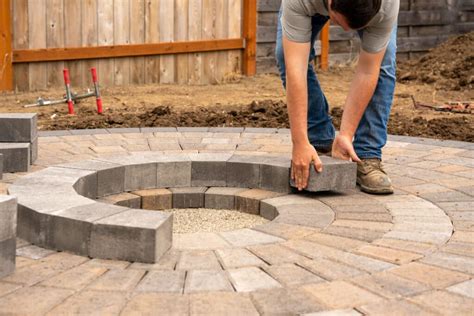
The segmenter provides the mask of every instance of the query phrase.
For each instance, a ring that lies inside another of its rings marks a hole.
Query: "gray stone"
[[[267,159],[267,161],[261,165],[260,169],[260,173],[259,188],[277,192],[287,193],[291,192],[290,181],[290,170],[291,160],[284,158],[279,158],[277,159]]]
[[[174,161],[172,162],[159,162],[157,165],[157,183],[156,187],[160,188],[171,187],[191,187],[191,161]]]
[[[167,270],[159,271],[150,271],[139,284],[136,289],[136,291],[141,292],[163,292],[182,293],[183,291],[186,271],[172,271]]]
[[[0,113],[0,142],[30,142],[34,140],[37,136],[37,113]]]
[[[70,131],[68,130],[56,130],[54,131],[38,131],[38,136],[41,137],[50,137],[65,136],[72,135]]]
[[[323,170],[321,173],[317,173],[311,165],[308,185],[306,191],[314,192],[323,191],[341,191],[354,189],[356,185],[356,173],[357,168],[355,163],[335,159],[325,156],[320,156],[323,166]],[[292,179],[289,185],[295,187],[294,181]]]
[[[131,193],[125,192],[123,193],[107,196],[103,198],[99,199],[99,202],[102,202],[114,205],[121,206],[129,208],[133,208],[140,209],[141,207],[141,197]]]
[[[172,241],[172,227],[173,215],[157,211],[133,210],[133,209],[103,219],[94,223],[91,236],[90,255],[92,257],[107,259],[113,259],[142,262],[147,263],[156,263],[167,250],[171,247]]]
[[[259,156],[255,156],[233,155],[227,162],[226,172],[226,176],[227,186],[232,187],[256,188],[259,186],[260,176],[260,162],[264,162],[264,157]]]
[[[4,179],[3,178],[3,170],[4,170],[3,166],[3,162],[4,158],[3,159],[3,154],[0,153],[0,180]]]
[[[96,172],[94,172],[81,178],[73,185],[73,187],[77,193],[81,195],[92,199],[96,199],[98,196],[98,176]]]
[[[88,255],[89,251],[89,245],[93,222],[109,216],[123,212],[127,210],[127,208],[100,203],[93,203],[93,204],[75,207],[56,213],[52,217],[50,229],[48,229],[48,235],[47,240],[49,247],[59,250],[68,251],[81,255]]]
[[[15,197],[11,196],[6,196],[0,195],[0,241],[16,237],[17,213],[17,201]]]
[[[31,140],[30,147],[30,163],[32,164],[37,160],[38,156],[38,148],[39,150],[38,138],[36,137],[32,142]]]
[[[155,188],[157,183],[157,163],[144,163],[146,164],[129,165],[125,166],[125,176],[124,191],[132,191],[144,189]]]
[[[27,172],[29,168],[30,162],[30,143],[0,143],[0,152],[3,156],[3,172]]]
[[[232,285],[227,278],[225,273],[220,271],[210,270],[193,270],[188,272],[184,289],[184,293],[208,292],[215,291],[233,291]]]
[[[170,190],[173,194],[172,201],[173,199],[173,208],[199,208],[204,207],[204,194],[208,187],[191,187],[189,188],[170,188]]]
[[[0,241],[0,280],[8,275],[12,274],[15,268],[16,252],[16,238],[15,237]]]
[[[247,189],[243,188],[219,187],[214,187],[208,189],[205,193],[205,202],[204,204],[205,208],[218,209],[228,209],[230,210],[235,209],[235,195]]]
[[[92,135],[105,134],[109,134],[109,133],[106,129],[102,129],[96,128],[98,129],[80,129],[70,130],[70,133],[73,135]]]
[[[191,154],[189,155],[192,162],[191,169],[191,186],[226,186],[226,163],[230,158],[232,154],[224,154],[214,153],[212,154]]]

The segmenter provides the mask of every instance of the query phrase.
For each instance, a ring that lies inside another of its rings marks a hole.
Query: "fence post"
[[[11,33],[10,0],[0,0],[0,56],[1,60],[0,65],[0,91],[6,91],[13,90],[13,80],[12,57],[12,42]]]
[[[256,57],[257,23],[257,5],[256,0],[243,0],[243,36],[245,40],[245,47],[243,55],[243,71],[244,75],[248,76],[252,76],[256,74]]]
[[[328,21],[325,25],[321,31],[320,42],[321,40],[321,47],[320,66],[323,71],[324,71],[328,70],[329,66],[329,34],[330,22]]]

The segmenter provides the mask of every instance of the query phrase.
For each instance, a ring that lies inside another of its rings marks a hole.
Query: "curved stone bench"
[[[17,202],[16,197],[0,195],[0,279],[12,273],[15,269],[16,247],[16,234],[17,212]]]
[[[17,196],[19,204],[18,217],[18,235],[30,242],[48,248],[68,251],[97,258],[115,259],[154,263],[172,246],[172,215],[162,212],[154,212],[101,203],[95,199],[115,194],[140,190],[158,188],[209,187],[235,187],[260,189],[287,194],[291,192],[289,184],[290,160],[283,157],[252,156],[225,154],[190,154],[165,155],[158,153],[145,153],[126,156],[117,156],[84,161],[50,167],[23,177],[9,187],[9,193]],[[307,198],[293,202],[294,196],[286,200],[282,196],[281,200],[261,202],[262,216],[278,221],[305,224],[308,216],[323,216],[318,225],[328,225],[333,219],[332,211],[320,202]],[[339,162],[323,157],[325,168],[322,174],[313,175],[318,190],[324,190],[329,186],[341,190],[354,188],[355,181],[345,181],[348,169],[340,168]],[[355,176],[355,166],[346,163],[353,172],[349,177]],[[314,212],[319,207],[322,213]]]

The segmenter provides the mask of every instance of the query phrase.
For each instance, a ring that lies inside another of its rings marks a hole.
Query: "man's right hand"
[[[314,147],[308,142],[303,144],[298,145],[294,144],[293,146],[292,159],[291,178],[295,183],[298,190],[302,190],[307,187],[309,175],[309,169],[312,164],[317,172],[322,172],[322,164],[320,159]]]

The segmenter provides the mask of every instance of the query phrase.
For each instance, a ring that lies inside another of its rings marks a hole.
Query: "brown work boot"
[[[357,163],[357,184],[360,185],[362,191],[367,193],[374,194],[393,194],[393,188],[390,179],[384,170],[382,166],[381,160],[376,158],[370,158],[368,159],[361,159],[361,162]]]

